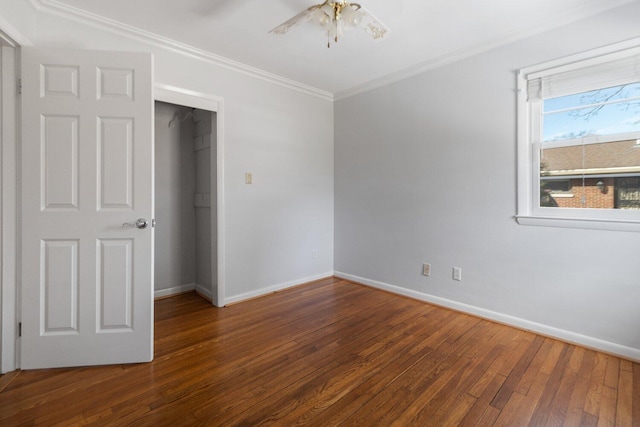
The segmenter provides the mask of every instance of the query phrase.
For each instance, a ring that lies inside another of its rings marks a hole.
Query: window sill
[[[588,229],[618,231],[627,231],[640,232],[640,221],[592,219],[576,218],[545,217],[517,215],[515,218],[518,224],[522,225],[533,226]]]

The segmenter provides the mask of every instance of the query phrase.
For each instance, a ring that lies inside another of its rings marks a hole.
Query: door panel
[[[98,249],[98,262],[100,286],[99,302],[98,306],[100,319],[98,332],[112,332],[118,330],[131,330],[132,308],[132,284],[133,280],[132,273],[132,253],[133,243],[132,239],[122,240],[110,240],[101,240]]]
[[[99,143],[98,160],[98,170],[99,210],[111,209],[120,210],[132,210],[133,186],[133,120],[121,118],[100,118],[98,124],[99,128],[98,133]]]
[[[78,139],[79,117],[68,116],[42,115],[40,125],[42,130],[41,141],[41,147],[43,158],[41,166],[43,181],[40,189],[42,202],[45,211],[60,210],[78,210],[78,153]]]
[[[138,53],[25,49],[22,58],[23,87],[22,190],[22,316],[21,365],[22,369],[140,362],[149,361],[153,356],[153,229],[124,226],[142,218],[153,219],[153,112],[151,55]]]
[[[44,312],[42,318],[41,330],[43,335],[76,334],[78,330],[77,318],[78,308],[78,240],[63,241],[57,240],[50,241],[42,240],[41,260],[43,264],[42,280],[40,284],[40,294],[44,296]]]

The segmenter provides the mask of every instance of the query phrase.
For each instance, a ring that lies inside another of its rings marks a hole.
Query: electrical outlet
[[[430,276],[430,272],[431,266],[429,263],[424,263],[423,266],[422,275],[426,276]]]
[[[458,267],[454,267],[453,270],[453,280],[460,281],[462,280],[462,269]]]

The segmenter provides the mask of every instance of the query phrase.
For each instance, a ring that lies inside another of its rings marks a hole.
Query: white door
[[[53,50],[23,48],[22,53],[22,171],[21,275],[22,291],[21,315],[22,331],[20,359],[22,369],[143,362],[153,359],[153,130],[152,55],[139,53]],[[135,227],[135,221],[146,218],[147,226]]]

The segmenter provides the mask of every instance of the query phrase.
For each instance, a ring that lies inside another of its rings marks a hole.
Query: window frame
[[[540,207],[540,152],[542,135],[540,135],[543,103],[542,96],[529,98],[530,81],[567,72],[579,72],[593,66],[602,66],[617,60],[640,56],[640,37],[631,40],[521,69],[517,74],[517,211],[515,218],[519,224],[526,225],[630,231],[640,231],[640,211],[627,211],[616,209],[574,208]],[[561,142],[561,145],[586,144],[619,140],[619,135],[598,137],[590,136],[583,141],[567,140]],[[640,132],[625,135],[631,139],[640,139]]]

